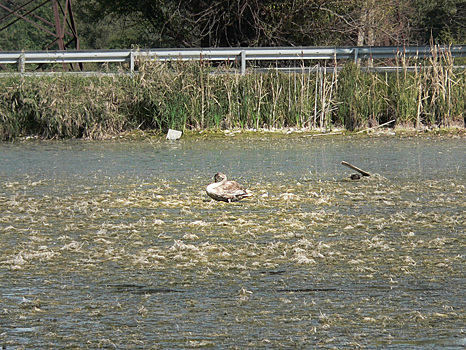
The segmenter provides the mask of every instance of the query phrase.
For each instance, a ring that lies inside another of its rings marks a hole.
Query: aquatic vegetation
[[[92,179],[45,179],[36,181],[24,176],[0,181],[0,283],[8,287],[2,299],[3,327],[0,343],[7,347],[20,347],[24,339],[34,339],[36,347],[106,347],[149,348],[153,345],[178,348],[229,346],[264,348],[273,347],[351,347],[435,344],[455,347],[465,338],[460,329],[465,320],[464,304],[465,188],[462,177],[432,178],[422,181],[415,177],[395,178],[377,175],[354,182],[345,178],[294,177],[287,174],[274,175],[273,179],[258,177],[248,185],[255,194],[246,201],[228,203],[212,201],[204,192],[207,179],[194,175],[177,179],[155,176],[150,179],[120,176],[111,180],[101,174]]]

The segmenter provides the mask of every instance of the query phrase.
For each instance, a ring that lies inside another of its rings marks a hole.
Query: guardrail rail
[[[392,58],[403,56],[407,58],[428,58],[437,55],[447,54],[454,58],[461,57],[466,57],[466,46],[427,46],[395,47],[280,47],[246,48],[211,48],[189,49],[149,49],[127,50],[115,50],[45,51],[0,52],[0,64],[16,64],[20,73],[26,73],[26,64],[45,64],[60,63],[64,64],[103,63],[129,63],[129,72],[134,73],[136,60],[142,57],[157,61],[186,60],[231,61],[239,63],[241,70],[241,74],[245,74],[248,61],[267,61],[280,60],[284,61],[311,60],[362,60]]]

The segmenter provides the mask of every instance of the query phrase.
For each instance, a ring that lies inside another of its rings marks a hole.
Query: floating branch
[[[351,164],[344,161],[342,161],[341,164],[350,168],[359,172],[363,176],[371,176],[371,174]]]

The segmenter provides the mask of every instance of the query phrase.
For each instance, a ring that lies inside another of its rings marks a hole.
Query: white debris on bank
[[[169,129],[167,135],[166,139],[169,140],[176,140],[180,138],[182,134],[182,131],[175,130],[171,129]]]

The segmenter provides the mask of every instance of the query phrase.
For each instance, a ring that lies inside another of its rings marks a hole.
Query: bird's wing
[[[223,185],[225,186],[222,186],[224,191],[229,193],[229,194],[237,196],[238,195],[242,195],[246,193],[245,189],[238,183],[234,181],[228,181]]]

